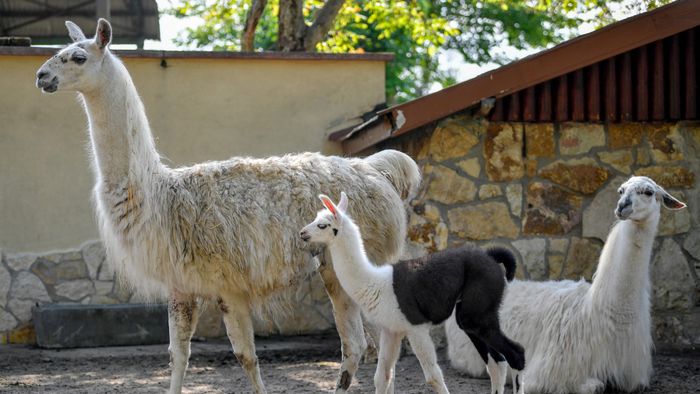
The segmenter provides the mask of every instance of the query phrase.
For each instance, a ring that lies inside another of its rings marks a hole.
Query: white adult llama
[[[526,392],[563,393],[593,393],[601,391],[607,386],[627,392],[638,390],[648,386],[652,370],[652,347],[650,307],[650,258],[660,214],[660,206],[675,210],[684,208],[685,204],[675,199],[648,177],[634,176],[619,187],[620,198],[614,213],[619,220],[611,230],[601,254],[593,282],[564,280],[539,282],[529,281],[513,281],[508,285],[500,313],[503,332],[524,346],[527,363],[523,378]],[[483,375],[483,363],[467,336],[458,328],[453,315],[446,324],[449,357],[454,368],[474,376]]]
[[[363,159],[348,159],[308,153],[263,159],[235,158],[221,162],[209,162],[185,168],[170,169],[161,163],[140,98],[125,67],[108,49],[112,34],[111,26],[105,19],[99,19],[95,39],[88,39],[74,23],[65,22],[73,42],[48,60],[37,72],[37,87],[48,93],[60,90],[77,91],[87,113],[96,181],[94,199],[102,238],[119,274],[138,291],[154,294],[167,294],[169,302],[171,373],[170,392],[180,393],[190,351],[190,340],[197,323],[199,298],[212,298],[218,300],[235,354],[257,393],[265,393],[255,352],[251,315],[253,307],[275,303],[281,291],[294,287],[303,276],[317,267],[318,262],[312,255],[320,252],[320,273],[333,304],[336,323],[342,342],[343,356],[336,392],[346,392],[366,346],[359,309],[341,288],[326,253],[320,250],[311,250],[298,238],[298,231],[314,213],[312,202],[322,190],[339,195],[341,187],[358,199],[374,203],[355,206],[352,213],[363,229],[368,252],[378,261],[396,261],[401,252],[406,233],[406,217],[402,200],[413,193],[421,181],[417,165],[405,154],[395,151],[384,151]]]

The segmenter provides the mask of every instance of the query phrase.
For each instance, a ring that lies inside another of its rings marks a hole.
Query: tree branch
[[[312,25],[307,30],[304,37],[304,50],[308,52],[314,52],[317,44],[325,38],[342,6],[345,2],[345,0],[327,0],[327,1],[318,13],[316,18]]]
[[[254,51],[254,44],[255,32],[259,21],[266,6],[267,0],[253,0],[250,8],[247,14],[245,25],[241,41],[241,47],[242,51],[250,52]]]

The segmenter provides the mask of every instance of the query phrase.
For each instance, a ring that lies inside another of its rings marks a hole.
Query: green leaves
[[[466,62],[480,64],[495,62],[501,64],[514,60],[503,56],[502,52],[493,49],[509,46],[519,49],[548,47],[576,35],[578,26],[587,23],[599,27],[614,21],[613,9],[630,16],[667,3],[672,0],[641,0],[632,2],[624,0],[346,0],[325,40],[316,45],[316,51],[339,53],[356,52],[393,52],[396,60],[387,65],[387,99],[392,103],[404,101],[426,94],[434,84],[445,87],[455,83],[454,73],[439,65],[438,54],[448,50],[454,50],[461,54]],[[177,44],[223,50],[240,50],[241,33],[244,27],[246,14],[252,0],[189,0],[167,11],[178,17],[200,17],[203,24],[193,29],[188,29],[176,39]],[[280,0],[270,0],[260,20],[255,37],[255,49],[260,50],[275,50],[277,46],[277,17],[280,5]],[[323,6],[324,0],[305,0],[302,11],[307,25],[311,24],[316,14]]]

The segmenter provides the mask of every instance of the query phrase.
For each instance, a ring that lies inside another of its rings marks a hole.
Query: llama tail
[[[500,247],[494,247],[487,250],[487,254],[499,263],[503,264],[505,268],[507,281],[513,281],[516,269],[516,260],[512,252],[506,248]]]
[[[419,168],[413,159],[409,156],[399,151],[393,150],[383,150],[364,159],[367,163],[378,171],[389,180],[403,200],[409,199],[415,196],[421,183],[421,176]]]

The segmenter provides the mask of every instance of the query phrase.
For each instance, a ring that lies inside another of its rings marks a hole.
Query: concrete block
[[[168,329],[167,306],[157,304],[76,305],[70,304],[48,304],[35,307],[32,311],[37,337],[37,344],[44,348],[65,348],[155,344],[168,343]]]

